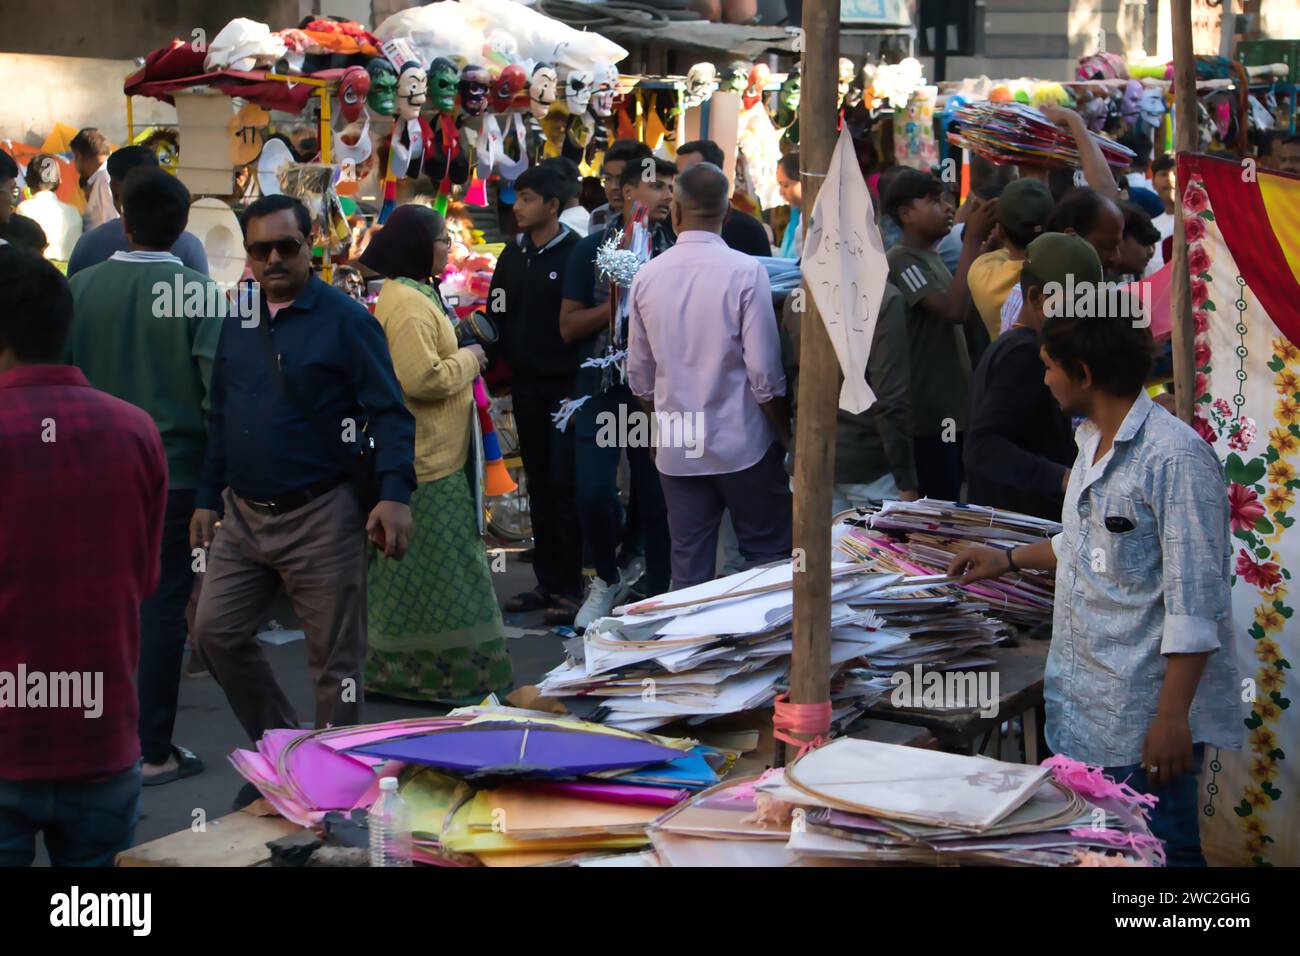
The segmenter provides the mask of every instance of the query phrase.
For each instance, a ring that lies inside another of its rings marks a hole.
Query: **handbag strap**
[[[366,480],[363,462],[366,452],[366,442],[361,443],[360,455],[353,455],[341,450],[330,428],[319,416],[315,408],[311,406],[291,384],[283,372],[278,354],[271,339],[268,320],[257,322],[259,336],[267,363],[282,391],[299,414],[311,427],[331,455],[347,468],[352,479],[358,483]]]

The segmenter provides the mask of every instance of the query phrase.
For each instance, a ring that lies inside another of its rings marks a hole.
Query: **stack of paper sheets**
[[[694,721],[769,706],[787,678],[792,650],[791,627],[793,616],[792,566],[788,564],[743,572],[708,583],[660,595],[635,605],[616,609],[618,615],[597,621],[584,633],[581,651],[546,675],[538,689],[545,696],[559,699],[570,713],[616,727],[645,731],[684,718]],[[848,664],[907,643],[909,636],[880,629],[878,619],[854,609],[852,604],[903,580],[900,573],[879,573],[861,563],[841,562],[832,566],[832,648],[834,720],[855,715],[889,690],[888,680],[843,674]]]
[[[1058,127],[1034,107],[1014,102],[974,102],[959,107],[953,111],[948,133],[949,143],[972,151],[998,164],[1030,164],[1059,168],[1079,168],[1079,154],[1072,135]],[[1091,130],[1089,134],[1100,147],[1109,165],[1127,167],[1134,160],[1134,153],[1126,147]]]

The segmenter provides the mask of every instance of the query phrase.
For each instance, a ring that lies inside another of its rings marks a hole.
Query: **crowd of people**
[[[74,709],[5,710],[0,741],[0,863],[28,863],[42,829],[54,863],[106,864],[131,842],[141,790],[203,772],[202,758],[173,739],[187,633],[251,739],[300,721],[255,638],[272,598],[283,588],[305,633],[317,725],[360,722],[365,692],[460,704],[515,685],[478,520],[471,452],[476,379],[509,382],[529,502],[536,587],[507,599],[503,609],[585,629],[632,597],[703,583],[727,569],[790,559],[800,309],[772,295],[770,264],[804,251],[798,153],[783,158],[777,178],[792,214],[780,237],[732,204],[723,151],[710,140],[680,145],[671,163],[634,140],[616,140],[603,156],[604,205],[584,210],[575,166],[557,159],[530,168],[515,181],[510,232],[488,295],[495,345],[461,344],[455,315],[437,291],[451,242],[445,217],[423,204],[399,205],[356,263],[378,295],[372,312],[313,273],[310,214],[295,198],[267,195],[242,212],[249,283],[229,297],[208,279],[201,245],[185,230],[191,196],[146,148],[109,149],[94,129],[72,141],[88,201],[85,221],[74,222],[53,196],[59,170],[38,157],[27,165],[31,196],[16,210],[18,167],[0,152],[0,288],[0,449],[13,466],[0,471],[0,554],[17,555],[0,590],[0,617],[8,622],[0,668],[103,673],[106,716],[89,731]],[[1005,170],[976,162],[969,198],[957,209],[947,183],[928,171],[895,166],[869,177],[890,269],[866,371],[876,404],[837,420],[834,508],[928,495],[1061,519],[1065,532],[1040,546],[963,552],[949,571],[967,582],[1021,568],[1056,569],[1057,613],[1047,679],[1049,745],[1163,794],[1152,824],[1180,862],[1197,862],[1193,745],[1234,746],[1239,735],[1229,630],[1228,511],[1217,459],[1208,446],[1148,394],[1158,353],[1148,329],[1129,320],[1076,318],[1051,307],[1052,284],[1134,280],[1150,273],[1173,222],[1173,162],[1166,156],[1115,179],[1075,113],[1055,109],[1051,118],[1077,135],[1086,186],[1042,169]],[[1260,162],[1300,163],[1291,137]],[[51,242],[68,258],[67,279],[47,259]]]

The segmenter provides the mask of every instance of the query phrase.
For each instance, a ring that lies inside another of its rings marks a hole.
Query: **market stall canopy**
[[[205,51],[193,50],[189,43],[174,39],[170,46],[154,50],[146,56],[144,67],[125,80],[124,94],[145,96],[173,103],[172,93],[198,86],[206,86],[232,97],[236,96],[269,110],[299,113],[317,90],[317,86],[307,83],[295,83],[267,79],[266,71],[204,70]],[[337,80],[343,74],[343,69],[332,69],[306,75],[319,80]]]

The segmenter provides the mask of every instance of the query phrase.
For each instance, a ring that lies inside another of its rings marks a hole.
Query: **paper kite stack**
[[[974,152],[999,165],[1024,164],[1060,168],[1079,168],[1080,158],[1072,135],[1054,124],[1035,108],[1011,100],[1011,102],[976,102],[963,105],[954,110],[948,132],[949,143]],[[1130,150],[1105,136],[1089,131],[1110,165],[1124,167],[1130,165],[1136,155]]]

